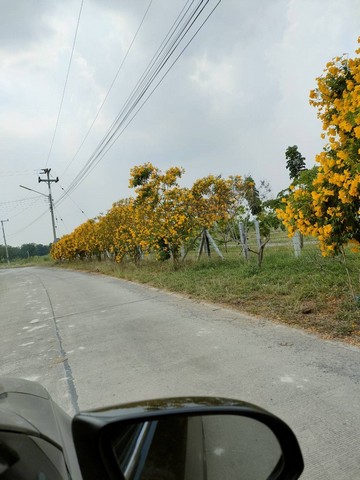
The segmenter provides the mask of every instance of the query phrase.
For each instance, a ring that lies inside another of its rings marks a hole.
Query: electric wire
[[[8,237],[13,237],[23,232],[29,228],[34,224],[41,218],[46,214],[48,213],[48,209],[45,210],[45,211],[32,221],[29,224],[17,231],[9,234]]]
[[[6,212],[6,216],[11,216],[9,217],[13,218],[19,215],[28,209],[36,204],[39,200],[43,200],[43,197],[39,195],[35,196],[25,198],[12,201],[4,202],[0,203],[0,211],[5,212]],[[24,208],[19,212],[12,214],[10,213],[12,212],[23,206],[27,204],[28,203],[30,204]]]
[[[155,69],[153,72],[149,71],[151,76],[147,79],[147,82],[141,91],[139,91],[138,96],[128,110],[125,115],[111,135],[107,140],[104,147],[100,153],[105,153],[105,148],[107,152],[114,142],[112,141],[121,127],[123,125],[141,100],[156,76],[164,67],[177,45],[181,40],[187,32],[190,27],[187,26],[193,24],[188,21],[184,24],[185,31],[179,33],[179,34],[172,43],[170,47],[161,61],[162,62],[158,65],[155,64]],[[193,13],[192,11],[192,17],[199,7],[199,4]],[[126,107],[129,105],[127,103]],[[106,149],[107,145],[109,147]]]
[[[177,29],[181,26],[181,23],[184,19],[194,1],[188,2],[181,11],[155,54],[147,66],[144,72],[133,89],[132,93],[129,96],[123,107],[110,127],[95,151],[68,188],[67,191],[73,191],[77,186],[77,184],[96,160],[97,157],[101,154],[111,141],[114,135],[114,129],[121,118],[122,115],[140,88],[142,83],[146,80],[159,59],[167,44],[169,44],[171,37],[175,34]],[[190,19],[186,19],[184,27],[188,25]],[[180,30],[180,33],[176,36],[174,41],[176,41],[183,30]],[[161,57],[160,62],[160,67],[164,61]],[[59,198],[58,202],[62,201],[63,197]],[[190,18],[191,19],[194,14],[192,11]],[[186,5],[190,3],[190,4],[186,10]],[[170,48],[173,47],[173,43],[172,43]],[[199,4],[195,11],[199,8]],[[201,0],[200,4],[204,2]],[[140,101],[141,97],[137,99]],[[165,55],[165,61],[166,59],[166,53]],[[122,123],[120,125],[121,128]]]
[[[178,56],[171,65],[170,67],[159,81],[145,100],[143,104],[138,108],[133,116],[129,120],[125,125],[123,129],[119,132],[115,138],[114,142],[102,153],[101,157],[97,159],[96,163],[92,166],[90,170],[85,174],[84,179],[89,175],[99,162],[106,154],[122,134],[132,121],[137,115],[150,98],[155,91],[159,86],[167,75],[173,66],[177,61],[181,55],[186,49],[189,45],[194,37],[202,27],[207,19],[206,19],[183,49]],[[215,9],[219,4],[222,0],[219,0],[215,7],[210,13],[207,18],[208,18]]]
[[[0,171],[0,177],[13,176],[22,176],[33,175],[38,173],[38,170],[28,170],[24,171]]]
[[[131,115],[148,91],[155,79],[166,65],[170,58],[201,14],[209,2],[208,0],[204,3],[202,0],[191,13],[189,17],[185,19],[186,14],[195,0],[193,0],[183,16],[184,8],[182,11],[168,33],[158,50],[159,53],[155,55],[131,93],[122,109],[96,149],[70,185],[66,192],[73,192],[93,169],[113,145],[149,99],[198,33],[208,20],[222,0],[219,0],[193,35],[183,48],[167,70],[136,111],[132,118]],[[57,204],[64,200],[64,194],[58,199]],[[175,31],[178,27],[181,31]],[[185,18],[184,24],[181,24]],[[131,119],[126,123],[129,117]]]
[[[122,108],[111,125],[108,129],[103,139],[91,156],[95,156],[99,149],[103,146],[112,130],[121,117],[121,116],[135,96],[136,93],[140,87],[142,82],[150,72],[152,67],[156,62],[159,58],[161,53],[163,52],[168,40],[172,33],[181,22],[195,0],[188,0],[180,12],[163,40],[155,53],[146,67],[143,73],[130,94]],[[190,3],[187,9],[186,5]],[[185,13],[183,13],[185,9]]]
[[[95,122],[102,107],[105,102],[116,79],[126,58],[127,57],[141,27],[149,10],[152,3],[152,0],[151,0],[147,8],[133,39],[127,52],[110,87],[108,92],[89,130],[80,146],[78,150],[73,158],[70,163],[74,160],[75,157],[79,152],[86,138],[90,132],[90,130]],[[96,155],[97,151],[101,148],[103,143],[106,139],[106,138],[109,133],[113,129],[120,114],[118,114],[114,121],[108,129],[103,139],[92,154],[89,160]],[[75,178],[72,183],[73,184],[78,177],[82,175],[82,172],[86,170],[87,163],[85,164]],[[57,201],[62,200],[63,196]],[[68,167],[64,170],[66,171]]]
[[[111,133],[114,128],[121,118],[121,117],[126,110],[134,99],[136,100],[136,95],[140,88],[142,83],[147,77],[151,71],[151,69],[156,63],[160,57],[173,33],[180,24],[186,14],[195,0],[193,0],[190,2],[188,0],[187,4],[190,3],[188,8],[186,9],[186,4],[183,8],[176,19],[162,42],[152,58],[148,64],[145,70],[133,89],[131,93],[127,99],[120,112],[115,119],[100,143],[89,159],[94,158],[102,149],[106,147],[111,140]],[[84,171],[86,171],[87,163],[83,168]],[[79,175],[82,176],[82,170]],[[186,10],[184,14],[183,13],[185,9]]]
[[[90,133],[109,95],[118,77],[129,54],[135,41],[142,26],[148,13],[153,2],[153,0],[150,0],[146,10],[136,31],[133,38],[117,71],[103,100],[90,126],[81,143],[76,152],[70,161],[65,168],[61,175],[63,176],[75,159],[79,153]]]
[[[85,217],[86,219],[90,219],[89,218],[83,210],[73,199],[69,194],[61,185],[58,181],[57,183],[58,185],[64,193],[65,195],[69,197],[69,198],[72,202],[81,212]],[[55,201],[54,203],[56,203]]]
[[[0,203],[0,207],[4,205],[11,205],[15,203],[16,204],[20,204],[33,199],[35,198],[39,198],[39,195],[35,195],[37,196],[27,197],[26,197],[19,199],[11,201],[2,202]]]
[[[120,112],[117,116],[100,145],[92,155],[96,156],[98,150],[101,149],[100,153],[112,140],[117,131],[111,133],[111,131],[116,124],[120,121],[120,126],[121,126],[133,109],[140,101],[147,89],[146,87],[151,84],[151,80],[155,78],[156,74],[161,70],[168,60],[170,54],[168,52],[163,60],[162,58],[160,65],[154,70],[156,71],[151,73],[151,67],[152,68],[160,57],[160,55],[164,50],[167,43],[166,39],[170,36],[172,32],[181,22],[195,0],[192,0],[190,5],[182,17],[181,15],[186,7],[186,4],[173,24],[165,38],[151,60],[126,101]],[[142,82],[146,80],[145,87],[142,87]],[[121,118],[125,111],[125,117],[122,121]],[[151,74],[150,79],[147,79],[147,75]],[[111,136],[107,140],[106,138],[107,134]],[[171,45],[171,49],[174,45],[174,41]],[[131,102],[134,102],[132,106]]]
[[[56,182],[56,183],[61,189],[69,198],[73,203],[81,212],[85,217],[85,218],[89,219],[88,217],[83,210],[72,198],[61,185],[59,182]],[[54,179],[55,178],[50,172],[50,176]],[[55,204],[54,207],[55,209]]]
[[[161,58],[161,62],[157,64],[154,62],[150,64],[137,84],[126,105],[130,106],[124,118],[118,117],[124,111],[124,107],[115,120],[97,150],[94,158],[90,157],[91,163],[88,161],[86,167],[82,172],[82,176],[72,188],[72,192],[86,177],[103,157],[135,117],[164,79],[169,72],[209,18],[222,0],[218,2],[193,35],[145,99],[145,101],[135,110],[141,100],[144,96],[158,74],[164,68],[170,57],[186,34],[199,16],[209,1],[207,0],[205,4],[198,13],[199,6],[195,9],[196,17],[194,12],[185,23],[182,29],[173,40],[165,55]],[[34,220],[20,230],[9,235],[12,237],[24,231],[35,223],[46,214],[48,210],[46,210]],[[70,187],[67,192],[60,186],[64,193],[56,203],[56,207],[60,202],[66,195],[76,204],[71,198],[69,194]],[[160,52],[164,52],[164,48],[170,42],[164,40],[161,46]],[[158,61],[160,57],[159,49],[155,57]],[[170,36],[172,30],[170,30],[166,38]],[[83,210],[78,206],[81,212],[86,216]],[[143,83],[143,79],[147,79],[145,85]],[[178,26],[180,21],[178,16]],[[131,117],[131,112],[135,112]],[[115,125],[116,129],[112,131]],[[190,3],[194,4],[194,0]],[[133,100],[132,104],[129,103]],[[123,126],[122,130],[119,129]],[[128,118],[129,120],[125,123]]]
[[[46,162],[45,167],[46,168],[48,164],[52,151],[57,131],[60,117],[64,100],[65,94],[66,89],[71,65],[76,42],[79,25],[82,11],[83,7],[84,0],[81,0],[81,3],[76,26],[75,33],[73,41],[71,53],[68,66],[64,85],[61,99],[59,108],[56,122],[55,127],[52,138],[51,143]]]
[[[13,219],[21,215],[28,210],[33,207],[40,201],[45,202],[43,198],[44,197],[39,197],[39,198],[26,207],[22,210],[16,213],[11,215],[11,219]]]
[[[101,152],[100,156],[96,158],[96,160],[86,172],[81,180],[81,183],[89,175],[101,160],[107,153],[129,125],[136,116],[147,102],[155,91],[159,86],[177,61],[207,20],[212,13],[219,4],[221,0],[219,0],[214,8],[192,37],[189,41],[181,51],[174,61],[144,101],[129,120],[126,124],[125,121],[128,119],[132,112],[138,104],[145,93],[148,87],[142,92],[139,99],[135,103],[133,107],[127,113],[124,118],[119,125],[120,127],[125,124],[124,128],[121,129],[118,134],[118,128],[111,137],[112,142],[105,150]],[[199,13],[196,18],[200,15],[203,9]],[[153,82],[149,81],[149,85]],[[193,23],[197,20],[195,19]]]
[[[58,227],[59,221],[58,223],[59,218],[64,227],[65,232],[67,232],[69,231],[67,227],[66,226],[61,214],[60,213],[58,208],[54,208],[55,212],[55,218],[57,225],[57,230],[59,230]]]

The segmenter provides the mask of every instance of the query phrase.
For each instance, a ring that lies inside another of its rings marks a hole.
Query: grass
[[[54,263],[50,255],[44,255],[46,256],[41,256],[31,257],[23,259],[21,258],[11,259],[9,265],[4,259],[0,265],[0,269],[8,268],[10,267],[12,268],[30,266],[43,266],[47,264],[49,264],[53,265]]]
[[[160,262],[147,257],[137,266],[130,262],[124,262],[119,265],[109,261],[79,261],[61,264],[59,266],[97,272],[157,287],[163,289],[188,295],[192,298],[221,304],[252,314],[318,333],[327,338],[343,339],[349,342],[360,345],[360,305],[359,301],[360,287],[359,281],[360,267],[360,258],[351,252],[347,252],[347,266],[352,284],[350,288],[348,275],[341,258],[323,258],[315,245],[305,245],[301,258],[295,258],[291,248],[285,245],[266,248],[263,266],[259,268],[254,257],[249,263],[245,263],[237,248],[229,248],[224,260],[216,258],[196,260],[195,255],[176,265],[170,261]]]

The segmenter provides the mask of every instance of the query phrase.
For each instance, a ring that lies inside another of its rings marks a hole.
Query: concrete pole
[[[249,252],[248,247],[246,234],[243,222],[239,222],[238,226],[239,226],[240,239],[243,250],[243,255],[246,261],[250,260],[249,259]]]
[[[53,203],[51,191],[51,182],[57,182],[59,181],[58,177],[55,179],[50,179],[50,173],[51,169],[49,168],[45,168],[44,170],[43,168],[43,173],[47,175],[47,179],[41,179],[39,176],[38,181],[39,182],[46,182],[48,185],[49,194],[48,196],[50,209],[52,224],[54,243],[56,243],[57,239],[56,234],[56,230],[54,214]]]
[[[292,241],[293,239],[294,253],[296,258],[300,257],[301,253],[301,235],[299,231],[297,230],[294,235]]]
[[[259,253],[261,249],[261,238],[260,229],[260,225],[258,220],[254,220],[254,224],[255,228],[257,242],[258,248]]]
[[[4,225],[4,222],[8,222],[10,220],[8,219],[6,220],[1,220],[3,236],[4,240],[5,249],[6,253],[7,263],[10,264],[9,256],[8,251],[6,240]]]
[[[49,201],[52,224],[52,228],[53,232],[54,243],[56,243],[57,239],[56,234],[55,220],[54,215],[53,203],[51,191],[50,180],[49,176],[50,172],[50,169],[47,169],[47,181],[49,193]]]

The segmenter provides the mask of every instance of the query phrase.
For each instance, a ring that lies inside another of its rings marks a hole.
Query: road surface
[[[142,399],[172,396],[211,395],[236,398],[258,404],[283,418],[295,431],[303,451],[306,467],[303,479],[338,479],[360,478],[360,452],[359,443],[360,421],[360,349],[337,342],[327,341],[301,331],[267,321],[248,317],[235,311],[197,302],[151,288],[104,276],[51,268],[20,268],[0,270],[0,305],[1,351],[0,376],[17,376],[41,382],[61,406],[69,412]]]

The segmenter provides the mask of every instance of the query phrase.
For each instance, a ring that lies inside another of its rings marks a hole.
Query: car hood
[[[0,377],[0,431],[7,431],[28,434],[45,438],[58,445],[62,443],[58,427],[55,410],[55,405],[52,400],[46,389],[36,382],[31,382],[23,379],[7,378]]]

